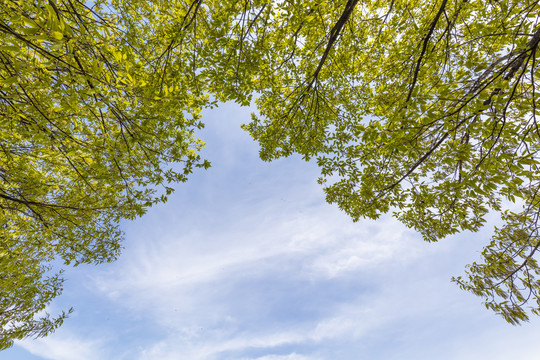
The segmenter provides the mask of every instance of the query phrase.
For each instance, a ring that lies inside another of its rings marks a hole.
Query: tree
[[[395,0],[295,1],[259,1],[231,2],[222,6],[227,14],[211,42],[222,55],[210,72],[220,87],[214,90],[221,99],[234,99],[242,103],[250,101],[250,94],[257,94],[258,114],[245,127],[260,144],[262,160],[271,160],[299,152],[305,159],[316,158],[322,174],[319,180],[325,189],[328,202],[336,204],[356,221],[363,217],[374,219],[390,211],[406,225],[419,231],[428,242],[462,231],[476,231],[482,227],[489,211],[499,213],[504,222],[482,252],[483,262],[469,265],[466,276],[453,279],[462,288],[484,298],[486,306],[501,315],[513,325],[528,319],[528,313],[540,314],[540,268],[538,264],[540,194],[540,132],[537,121],[540,111],[537,106],[538,46],[540,39],[539,1],[521,0],[496,1],[462,0]]]
[[[430,242],[457,232],[482,228],[488,211],[499,212],[505,222],[482,252],[484,262],[469,266],[467,278],[453,279],[463,288],[483,297],[487,306],[514,324],[527,319],[529,311],[540,315],[540,269],[538,265],[540,195],[538,111],[536,101],[537,50],[540,37],[537,1],[415,0],[270,1],[166,0],[101,0],[90,3],[73,0],[42,1],[0,0],[2,43],[0,47],[0,120],[2,124],[0,160],[1,253],[1,347],[10,346],[12,339],[49,333],[64,318],[35,320],[35,316],[61,289],[61,275],[46,277],[48,262],[60,258],[67,264],[98,263],[116,258],[121,238],[118,221],[142,215],[146,207],[166,199],[170,182],[183,181],[195,166],[208,167],[195,152],[202,144],[193,134],[201,125],[199,111],[204,106],[231,99],[245,105],[254,99],[259,111],[245,127],[260,144],[263,161],[299,153],[306,159],[317,158],[328,202],[337,204],[355,220],[391,212],[406,225],[419,231]]]
[[[11,347],[13,340],[31,336],[44,336],[59,326],[67,313],[51,319],[48,315],[38,318],[50,301],[61,292],[62,278],[60,273],[50,275],[51,264],[59,260],[65,264],[98,263],[112,261],[118,256],[122,237],[118,221],[142,215],[147,207],[164,200],[172,191],[168,183],[185,181],[194,167],[209,167],[196,152],[204,144],[194,137],[194,131],[202,127],[199,110],[210,102],[195,66],[198,56],[193,51],[192,33],[187,25],[173,61],[164,55],[167,49],[166,27],[170,25],[166,18],[183,16],[180,10],[171,16],[167,8],[144,1],[96,1],[91,4],[76,0],[44,1],[0,0],[0,11],[0,179],[0,349]]]

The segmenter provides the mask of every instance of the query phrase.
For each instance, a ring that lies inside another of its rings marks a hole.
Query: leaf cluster
[[[44,336],[59,325],[66,314],[54,319],[32,320],[61,290],[62,276],[50,274],[48,263],[60,259],[64,264],[99,263],[115,260],[120,251],[122,236],[118,221],[141,216],[149,206],[164,201],[173,190],[168,184],[185,181],[194,168],[210,166],[197,153],[204,143],[195,138],[194,132],[202,127],[200,112],[209,100],[191,54],[195,46],[188,28],[183,35],[185,41],[176,49],[169,49],[171,12],[151,2],[98,1],[90,3],[75,0],[43,1],[1,0],[0,5],[0,206],[0,348],[10,346],[13,340],[25,336]]]
[[[261,144],[261,159],[270,160],[296,153],[307,159],[316,158],[321,170],[320,183],[324,186],[328,202],[336,204],[355,220],[365,217],[374,219],[390,211],[406,225],[419,231],[428,242],[462,231],[477,231],[485,224],[487,212],[499,212],[505,221],[483,253],[485,264],[470,266],[467,280],[458,280],[462,287],[485,298],[487,305],[513,323],[527,319],[528,306],[535,313],[539,311],[540,285],[536,279],[537,235],[540,133],[538,125],[537,85],[540,32],[539,5],[537,1],[515,0],[500,2],[449,0],[426,1],[402,0],[291,1],[277,3],[245,1],[243,10],[222,41],[226,44],[219,67],[242,77],[248,69],[250,78],[241,80],[242,91],[224,94],[243,103],[245,86],[257,95],[258,114],[244,127]],[[506,202],[524,206],[522,211],[507,216],[503,206]],[[518,295],[516,288],[522,289],[526,294]]]

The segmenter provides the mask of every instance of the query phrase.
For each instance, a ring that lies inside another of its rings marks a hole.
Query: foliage
[[[255,93],[259,113],[245,127],[261,145],[261,156],[265,161],[299,152],[306,160],[315,157],[322,170],[320,183],[324,185],[328,202],[336,204],[355,220],[365,217],[374,218],[390,211],[406,225],[419,231],[428,242],[462,231],[476,231],[483,227],[488,211],[500,213],[504,221],[482,253],[483,263],[470,265],[467,277],[454,279],[461,287],[483,297],[487,305],[513,324],[528,319],[528,311],[540,313],[540,269],[535,259],[539,245],[540,176],[539,169],[540,132],[537,121],[540,111],[537,105],[538,45],[540,41],[539,3],[529,0],[490,1],[437,0],[424,1],[404,0],[291,1],[280,2],[258,1],[234,2],[225,35],[215,42],[224,54],[216,65],[218,82],[241,87],[236,91],[221,87],[215,91],[224,99],[234,98],[241,103],[248,101],[250,93]]]
[[[203,144],[192,135],[201,125],[199,112],[202,106],[214,104],[207,93],[222,101],[233,100],[247,106],[254,98],[259,112],[245,128],[261,145],[261,158],[268,161],[295,153],[318,160],[328,201],[339,206],[355,220],[391,212],[406,225],[419,231],[430,242],[461,231],[480,230],[489,211],[500,213],[504,221],[482,253],[483,262],[469,266],[466,277],[453,279],[463,288],[485,298],[486,305],[515,324],[540,311],[540,269],[536,260],[540,240],[538,217],[540,208],[539,139],[536,98],[537,52],[540,36],[537,1],[417,0],[278,1],[260,0],[227,1],[209,0],[100,0],[89,3],[73,0],[0,0],[0,172],[1,330],[0,346],[7,347],[14,338],[47,334],[63,319],[33,319],[61,289],[61,275],[47,277],[47,263],[59,257],[67,264],[98,263],[115,259],[120,248],[119,220],[143,215],[145,208],[167,198],[169,182],[184,181],[195,166],[208,167],[195,152]]]
[[[194,167],[209,167],[208,162],[202,161],[196,151],[204,144],[192,134],[201,126],[200,108],[209,102],[194,66],[193,43],[186,41],[177,49],[174,63],[163,56],[169,41],[163,35],[169,22],[160,21],[165,9],[148,2],[95,2],[91,4],[75,0],[48,1],[0,0],[0,11],[0,178],[0,349],[11,346],[13,339],[45,335],[60,324],[65,314],[56,319],[33,320],[61,290],[62,279],[59,273],[50,277],[47,264],[59,258],[66,264],[99,263],[115,260],[119,252],[122,235],[118,224],[121,219],[132,219],[143,214],[148,206],[165,200],[172,190],[167,184],[185,180]],[[190,33],[186,28],[186,40]]]

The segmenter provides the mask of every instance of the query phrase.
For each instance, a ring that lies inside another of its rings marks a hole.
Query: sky
[[[24,340],[0,354],[0,359],[29,360],[47,359],[58,360],[331,360],[505,359],[536,360],[540,351],[540,318],[516,328],[483,307],[481,299],[463,291],[450,281],[452,276],[462,275],[466,264],[479,259],[479,252],[489,240],[491,229],[452,236],[435,243],[424,242],[420,236],[388,215],[376,220],[362,220],[355,223],[336,207],[325,202],[323,190],[316,182],[319,172],[317,166],[294,156],[269,163],[259,160],[258,146],[239,125],[250,120],[250,109],[226,104],[204,113],[205,128],[199,135],[207,144],[202,153],[212,164],[211,169],[195,171],[187,183],[179,184],[167,203],[150,209],[146,215],[134,221],[121,223],[125,234],[124,251],[117,262],[96,266],[88,265],[67,269],[63,294],[47,309],[54,314],[73,306],[74,312],[55,333],[45,338]]]

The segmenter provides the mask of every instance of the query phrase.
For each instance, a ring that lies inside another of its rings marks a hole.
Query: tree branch
[[[438,22],[440,17],[443,13],[447,2],[447,0],[443,0],[441,6],[430,27],[428,33],[424,39],[422,48],[421,53],[416,63],[416,65],[411,86],[410,86],[406,101],[406,103],[409,102],[416,84],[418,75],[420,69],[421,63],[426,52],[430,37],[431,37],[434,31],[435,27]]]

